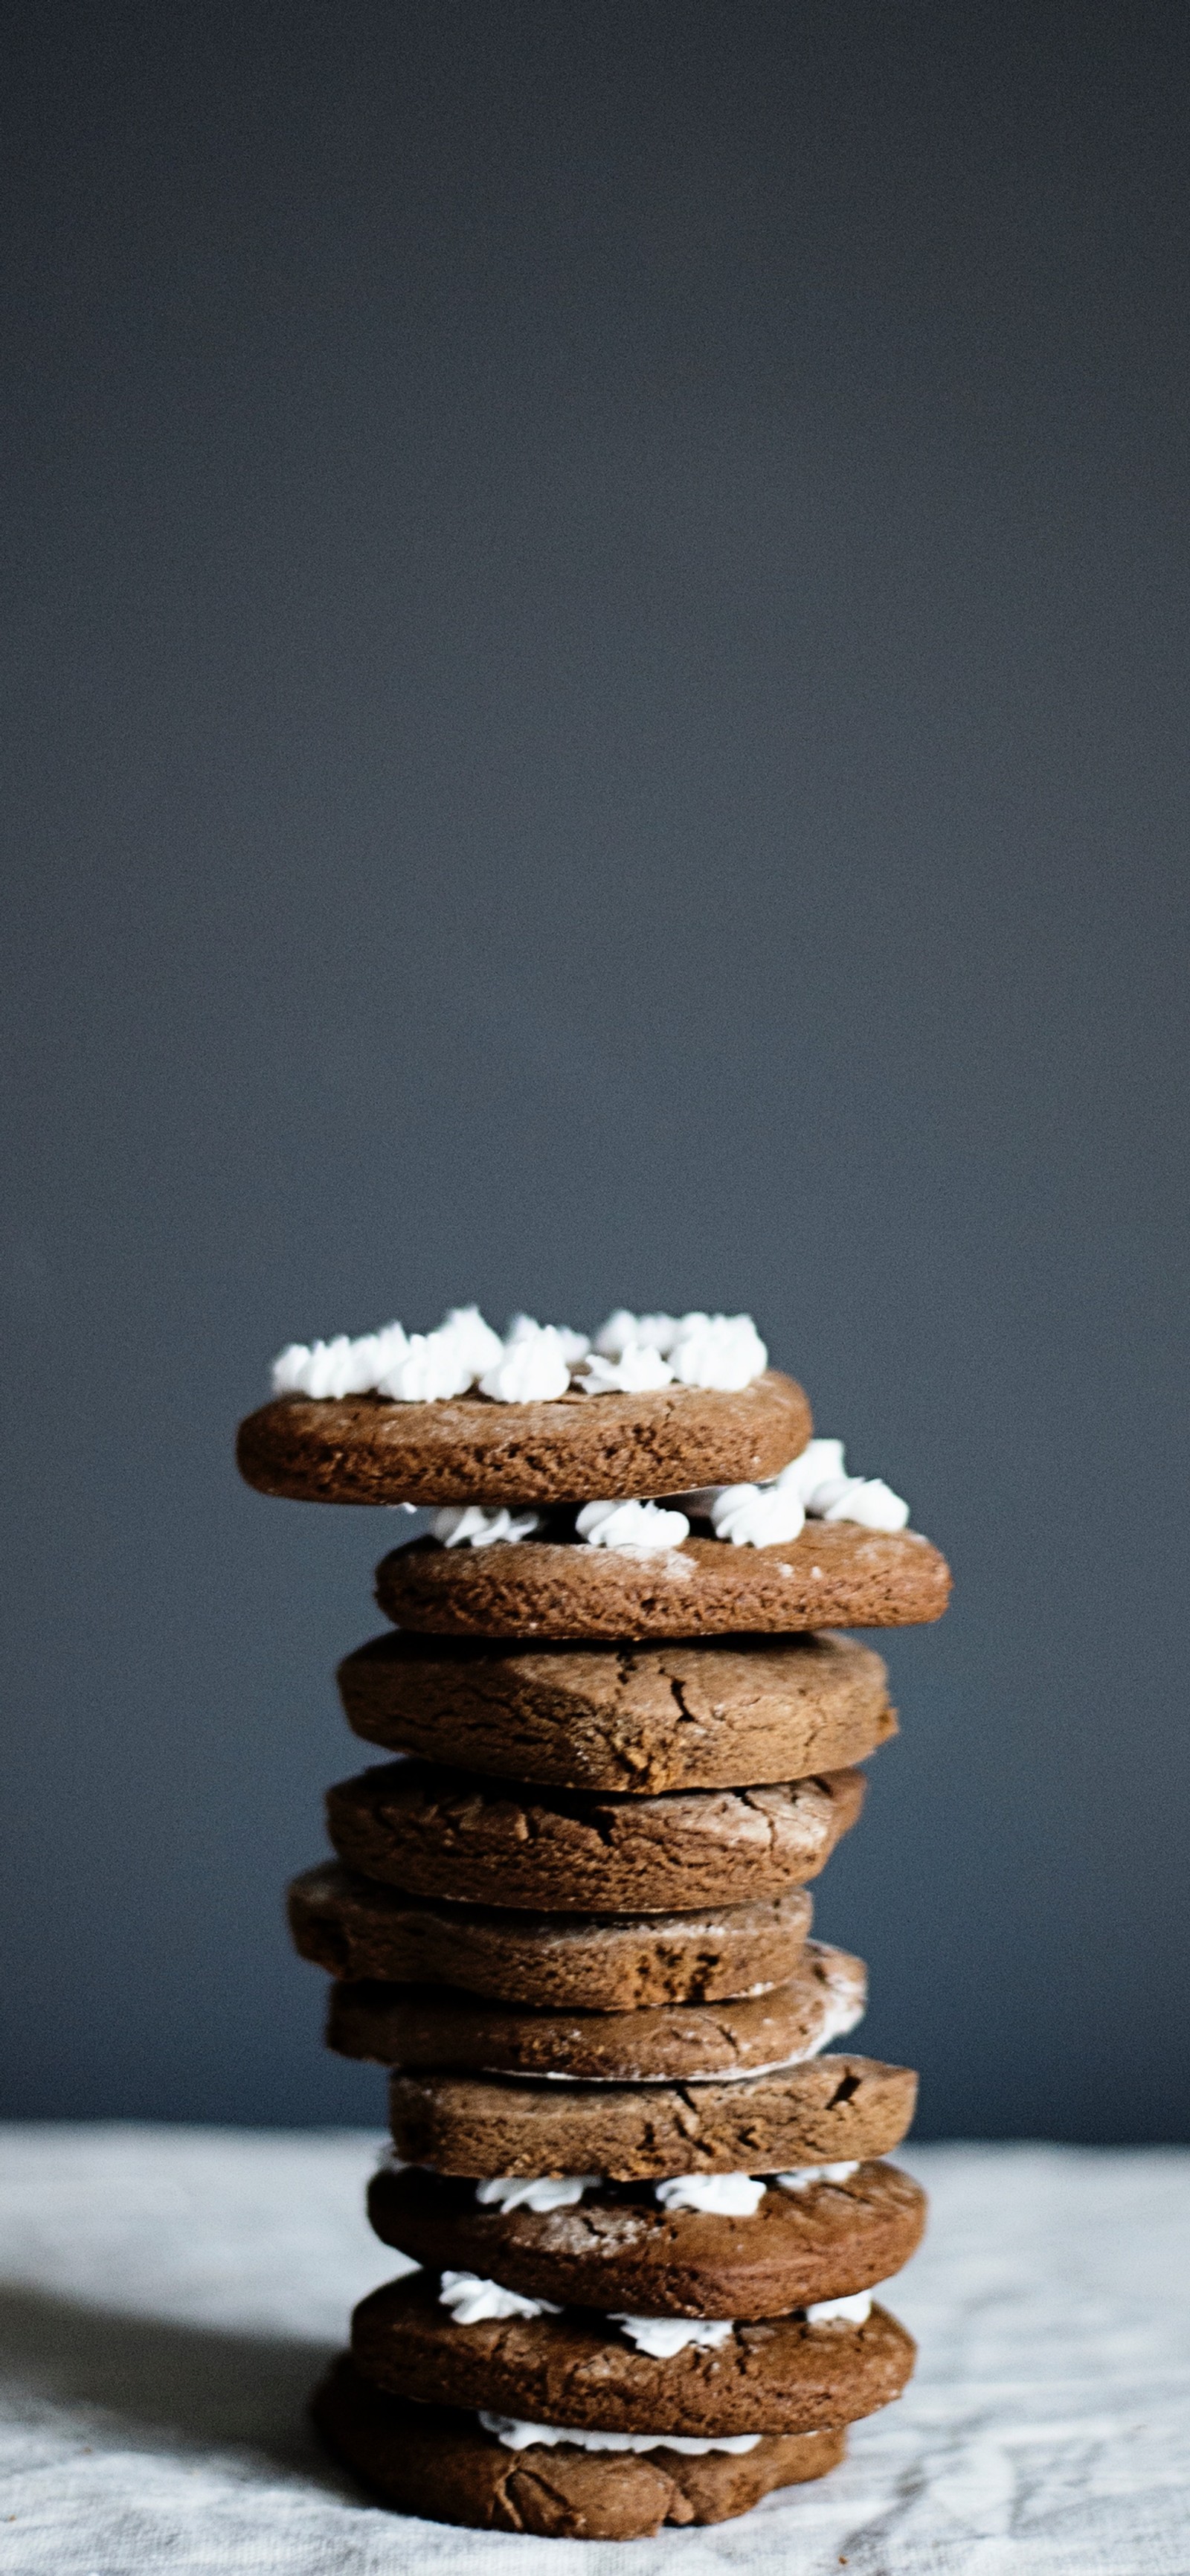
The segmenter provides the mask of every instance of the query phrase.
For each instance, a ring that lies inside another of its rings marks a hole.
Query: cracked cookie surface
[[[377,1638],[342,1661],[337,1683],[353,1731],[370,1742],[483,1772],[574,1788],[639,1794],[786,1780],[859,1762],[896,1731],[883,1660],[869,1645],[830,1633],[647,1644],[508,1644],[403,1633]]]
[[[637,1913],[683,1911],[770,1895],[815,1876],[859,1813],[867,1783],[857,1769],[749,1789],[670,1793],[652,1799],[543,1790],[537,1795],[506,1784],[411,1760],[376,1767],[330,1789],[326,1801],[329,1836],[342,1861],[365,1875],[422,1895],[546,1911]]]

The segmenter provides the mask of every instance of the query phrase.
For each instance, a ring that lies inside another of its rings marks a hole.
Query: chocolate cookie
[[[550,1402],[504,1403],[474,1393],[429,1403],[391,1402],[374,1395],[319,1400],[285,1395],[258,1409],[240,1425],[236,1461],[247,1482],[263,1493],[319,1502],[522,1505],[658,1495],[718,1483],[762,1480],[774,1476],[807,1446],[812,1427],[809,1404],[801,1387],[780,1372],[768,1371],[737,1392],[674,1385],[638,1394],[570,1392]]]
[[[289,1919],[297,1949],[337,1978],[440,1985],[543,2010],[623,2013],[661,2005],[711,2003],[768,1992],[795,1973],[811,1922],[811,1900],[802,1887],[720,1912],[599,1917],[508,1911],[416,1899],[329,1862],[301,1874],[289,1889]]]
[[[367,2211],[376,2234],[429,2270],[469,2270],[532,2299],[642,2316],[769,2318],[821,2300],[853,2295],[887,2280],[908,2261],[923,2234],[926,2196],[909,2176],[887,2163],[868,2161],[841,2181],[821,2181],[793,2193],[773,2185],[751,2215],[735,2217],[691,2209],[664,2209],[648,2185],[608,2186],[586,2191],[576,2205],[548,2210],[480,2206],[473,2185],[416,2168],[382,2167],[370,2184]]]
[[[371,1742],[486,1773],[584,1790],[647,1794],[787,1780],[855,1764],[895,1732],[884,1663],[871,1647],[831,1633],[648,1645],[502,1645],[405,1633],[380,1637],[346,1658],[337,1674],[343,1705],[354,1732]]]
[[[866,1784],[859,1770],[740,1791],[673,1792],[656,1798],[593,1796],[544,1789],[538,1793],[411,1760],[376,1767],[330,1789],[326,1802],[329,1837],[342,1860],[365,1875],[422,1895],[555,1912],[669,1912],[745,1902],[813,1878],[859,1814]]]
[[[877,2305],[863,2325],[836,2322],[814,2326],[798,2316],[742,2323],[715,2349],[692,2343],[665,2359],[639,2349],[610,2321],[589,2311],[493,2318],[464,2326],[439,2300],[437,2276],[419,2273],[374,2290],[353,2312],[351,2354],[361,2374],[394,2395],[435,2404],[487,2410],[534,2423],[591,2430],[668,2432],[685,2437],[828,2430],[870,2414],[900,2394],[911,2373],[916,2348],[903,2326]]]
[[[400,1627],[422,1632],[509,1638],[636,1639],[932,1623],[943,1615],[950,1592],[949,1569],[931,1543],[915,1531],[878,1532],[848,1522],[809,1521],[796,1540],[758,1549],[694,1535],[675,1548],[645,1553],[529,1538],[482,1547],[444,1548],[428,1538],[400,1546],[383,1559],[376,1573],[378,1606]]]
[[[373,1983],[338,1983],[331,1990],[327,2045],[346,2056],[409,2069],[451,2069],[590,2082],[680,2082],[748,2075],[805,2059],[857,2025],[867,2000],[864,1963],[826,1945],[810,1944],[797,1975],[763,1997],[715,2005],[667,2005],[625,2013],[534,2012],[433,1989]]]
[[[770,2075],[689,2086],[592,2086],[443,2074],[396,2074],[390,2084],[390,2118],[397,2155],[404,2161],[471,2178],[600,2174],[623,2182],[700,2172],[774,2173],[818,2163],[879,2158],[901,2143],[913,2116],[918,2079],[910,2070],[847,2054],[829,2054]]]
[[[476,2529],[588,2540],[627,2540],[653,2536],[665,2525],[708,2525],[743,2514],[771,2490],[819,2478],[843,2460],[847,2443],[844,2431],[764,2437],[742,2457],[716,2452],[690,2457],[663,2447],[644,2453],[592,2453],[567,2443],[513,2450],[483,2428],[477,2415],[400,2400],[371,2385],[345,2356],[336,2362],[311,2404],[315,2423],[332,2450],[388,2503],[408,2514]]]

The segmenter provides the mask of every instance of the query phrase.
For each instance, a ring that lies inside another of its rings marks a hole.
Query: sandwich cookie
[[[871,1753],[895,1731],[884,1663],[870,1646],[829,1633],[649,1644],[523,1646],[405,1633],[381,1636],[343,1660],[337,1677],[343,1705],[353,1731],[372,1743],[485,1773],[583,1790],[640,1794],[775,1782],[852,1765]]]
[[[918,2079],[911,2070],[849,2054],[831,2054],[771,2074],[688,2086],[625,2086],[527,2082],[467,2075],[398,2073],[390,2080],[389,2109],[396,2154],[405,2163],[431,2166],[442,2174],[472,2177],[604,2175],[623,2182],[700,2174],[776,2173],[812,2165],[882,2157],[901,2142],[913,2117]]]
[[[518,2422],[604,2432],[659,2433],[698,2438],[830,2430],[871,2414],[900,2394],[911,2373],[916,2349],[905,2329],[882,2307],[873,2305],[863,2322],[814,2323],[801,2316],[733,2324],[724,2337],[692,2340],[663,2356],[639,2346],[622,2327],[590,2311],[492,2316],[465,2325],[440,2298],[438,2276],[419,2273],[374,2290],[353,2312],[351,2354],[362,2375],[397,2396],[504,2415]]]
[[[621,2014],[659,2006],[710,2003],[767,1993],[796,1974],[811,1921],[811,1899],[800,1885],[779,1895],[709,1913],[592,1916],[521,1912],[413,1898],[332,1862],[313,1867],[294,1880],[289,1891],[289,1920],[297,1951],[341,1980],[440,1985],[539,2010]]]
[[[746,2215],[688,2204],[667,2186],[609,2185],[600,2176],[580,2178],[562,2205],[536,2206],[509,2193],[504,2205],[482,2203],[476,2185],[412,2167],[383,2166],[370,2183],[367,2212],[377,2235],[430,2271],[469,2271],[528,2298],[632,2316],[761,2319],[871,2289],[897,2272],[916,2250],[925,2224],[926,2196],[907,2174],[881,2161],[807,2169],[760,2187]],[[563,2186],[546,2186],[535,2197],[542,2203]],[[722,2197],[744,2203],[752,2195],[727,2191]]]
[[[376,1767],[330,1789],[326,1802],[329,1835],[336,1852],[350,1868],[413,1893],[473,1903],[556,1912],[670,1912],[746,1902],[815,1877],[859,1813],[867,1783],[853,1768],[815,1778],[734,1791],[682,1792],[647,1798],[529,1790],[411,1760]]]
[[[347,2355],[336,2362],[311,2403],[314,2422],[333,2452],[387,2503],[405,2513],[469,2528],[560,2538],[621,2541],[654,2536],[665,2525],[707,2525],[747,2513],[767,2492],[822,2477],[846,2456],[843,2430],[791,2436],[763,2436],[750,2444],[681,2452],[661,2442],[645,2451],[592,2451],[565,2437],[548,2443],[501,2440],[477,2415],[394,2398],[362,2377]]]
[[[441,1545],[435,1539],[415,1540],[386,1555],[377,1570],[376,1595],[381,1610],[401,1628],[430,1633],[506,1638],[646,1640],[650,1638],[799,1631],[838,1627],[881,1627],[935,1622],[946,1609],[951,1581],[945,1561],[927,1539],[912,1530],[873,1530],[854,1522],[813,1520],[794,1539],[767,1546],[734,1545],[725,1539],[692,1534],[665,1548],[632,1548],[529,1536],[479,1547]]]
[[[606,2013],[534,2012],[428,1988],[338,1982],[332,1989],[326,2043],[338,2053],[391,2067],[467,2070],[530,2078],[604,2083],[677,2082],[748,2076],[806,2059],[858,2024],[866,2005],[866,1973],[862,1961],[825,1945],[809,1944],[797,1976],[762,1997],[733,2002]]]
[[[245,1480],[262,1493],[309,1501],[426,1506],[475,1503],[514,1506],[577,1502],[590,1495],[647,1496],[710,1484],[770,1480],[808,1445],[812,1429],[810,1407],[802,1388],[780,1372],[767,1370],[735,1390],[677,1383],[635,1393],[567,1391],[548,1401],[496,1401],[477,1391],[429,1402],[393,1401],[373,1392],[334,1399],[285,1393],[257,1410],[239,1426],[236,1461]]]

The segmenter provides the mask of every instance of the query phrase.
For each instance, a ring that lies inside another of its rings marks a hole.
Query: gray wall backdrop
[[[714,4],[147,6],[23,12],[7,89],[6,746],[5,1478],[4,2101],[11,2112],[282,2122],[379,2119],[382,2081],[320,2053],[320,1978],[287,1953],[281,1885],[321,1851],[320,1789],[360,1764],[333,1699],[334,1660],[379,1625],[368,1596],[385,1517],[263,1502],[236,1484],[231,1438],[280,1342],[469,1299],[582,1323],[616,1303],[749,1307],[861,1468],[886,1474],[954,1559],[957,1599],[944,1627],[891,1644],[903,1739],[877,1763],[867,1818],[821,1884],[818,1923],[871,1961],[870,2048],[922,2066],[922,2131],[1124,2139],[1187,2134],[1184,1371],[1187,435],[1186,17],[1171,8]]]

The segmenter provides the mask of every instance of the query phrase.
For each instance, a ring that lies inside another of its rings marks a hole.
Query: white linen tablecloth
[[[932,2192],[931,2233],[890,2300],[921,2342],[919,2371],[905,2399],[853,2431],[850,2461],[824,2483],[769,2498],[745,2520],[624,2545],[481,2535],[396,2517],[371,2504],[325,2461],[304,2422],[304,2398],[359,2295],[405,2266],[368,2234],[361,2193],[380,2141],[367,2134],[32,2126],[0,2131],[0,2572],[13,2576],[277,2576],[496,2576],[706,2576],[723,2569],[777,2576],[1041,2576],[1189,2576],[1190,2537],[1190,2150],[1086,2151],[1031,2146],[912,2148],[904,2158]]]

